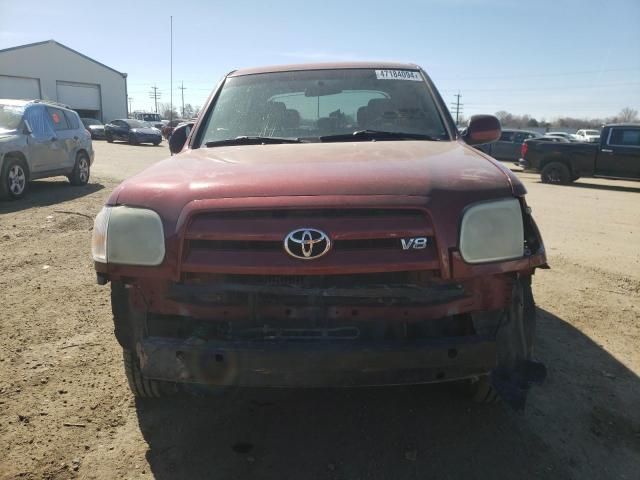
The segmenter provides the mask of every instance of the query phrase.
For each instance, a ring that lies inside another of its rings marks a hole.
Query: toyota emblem
[[[284,244],[284,248],[288,254],[295,258],[306,260],[316,259],[326,254],[331,249],[331,242],[327,234],[319,230],[310,228],[303,228],[292,231],[285,237]]]

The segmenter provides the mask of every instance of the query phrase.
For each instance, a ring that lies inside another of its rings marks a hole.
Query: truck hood
[[[525,194],[524,188],[516,177],[501,164],[461,142],[453,141],[434,142],[424,141],[379,141],[369,142],[286,144],[203,148],[188,150],[158,163],[122,183],[113,193],[108,203],[146,207],[172,217],[188,203],[195,200],[231,198],[297,196],[409,196],[430,197],[441,192],[482,199]]]

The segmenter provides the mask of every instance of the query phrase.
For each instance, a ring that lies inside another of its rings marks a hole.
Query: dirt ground
[[[211,398],[189,398],[151,403],[135,401],[126,386],[120,352],[112,332],[108,287],[96,286],[90,253],[92,219],[122,173],[108,155],[136,147],[97,144],[98,159],[90,186],[71,188],[64,178],[35,182],[26,201],[0,203],[0,479],[133,478],[184,479],[198,478],[325,479],[488,479],[517,478],[636,479],[640,466],[640,183],[586,179],[570,187],[543,186],[535,175],[520,174],[529,190],[529,200],[546,242],[552,269],[538,272],[533,282],[539,314],[537,355],[550,369],[546,383],[532,389],[526,411],[518,415],[503,404],[484,406],[467,403],[446,385],[336,390],[230,390]],[[159,148],[143,150],[150,160],[167,154]],[[134,163],[139,150],[126,150]]]

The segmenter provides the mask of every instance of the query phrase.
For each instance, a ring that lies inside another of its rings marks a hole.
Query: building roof
[[[334,63],[318,63],[296,64],[267,66],[261,67],[247,68],[236,70],[229,74],[230,77],[255,74],[291,71],[310,70],[343,69],[384,69],[415,70],[421,68],[415,64],[388,62],[336,62]]]
[[[26,48],[38,46],[48,44],[54,44],[65,49],[86,59],[118,74],[123,77],[127,77],[127,74],[116,70],[81,53],[71,48],[52,39],[49,40],[22,45],[12,47],[0,50],[0,54],[6,52]]]

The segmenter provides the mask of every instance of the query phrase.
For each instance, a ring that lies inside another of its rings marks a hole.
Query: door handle
[[[613,150],[609,149],[602,149],[601,151],[605,153],[613,153]]]

